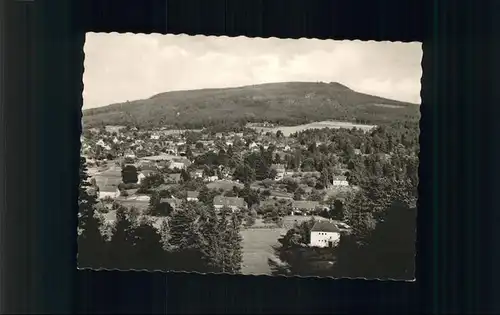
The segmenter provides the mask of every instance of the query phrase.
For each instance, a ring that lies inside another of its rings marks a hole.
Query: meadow
[[[330,128],[335,129],[344,128],[349,129],[356,128],[368,131],[376,127],[375,125],[356,124],[348,122],[334,121],[322,121],[293,126],[268,127],[249,127],[259,132],[270,132],[275,133],[279,130],[287,137],[294,133],[299,132],[310,129],[317,129]]]
[[[275,228],[265,229],[247,229],[240,231],[243,239],[242,245],[243,247],[242,253],[243,251],[242,273],[248,275],[269,275],[272,273],[268,263],[268,258],[275,258],[273,246],[279,245],[278,240],[285,231],[284,229]]]

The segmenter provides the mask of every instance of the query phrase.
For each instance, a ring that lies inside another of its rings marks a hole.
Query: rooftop
[[[294,208],[303,209],[314,209],[319,206],[319,202],[317,201],[293,201],[293,204],[292,204]]]
[[[243,207],[245,206],[245,202],[243,198],[234,197],[216,196],[213,201],[214,205],[220,205],[229,207],[233,206],[234,207]]]
[[[331,222],[327,221],[319,221],[315,223],[311,230],[312,232],[316,231],[317,232],[333,232],[340,233],[340,231],[336,225]]]

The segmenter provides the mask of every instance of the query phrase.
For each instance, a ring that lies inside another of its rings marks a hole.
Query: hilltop
[[[286,125],[306,123],[314,121],[335,120],[372,124],[384,124],[399,120],[418,120],[420,115],[419,106],[415,104],[396,101],[357,92],[339,83],[286,82],[246,86],[234,88],[208,89],[168,92],[155,95],[150,98],[115,104],[83,111],[83,122],[85,126],[112,125],[134,125],[144,127],[173,125],[194,128],[220,124],[268,121]]]

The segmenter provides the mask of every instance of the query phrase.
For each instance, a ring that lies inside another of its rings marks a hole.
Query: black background
[[[499,11],[494,1],[320,1],[269,0],[237,1],[173,1],[119,1],[7,0],[1,2],[1,107],[0,178],[1,240],[0,307],[7,313],[193,313],[197,312],[286,313],[441,313],[500,312],[495,292],[498,278],[498,207],[498,111],[497,46],[498,31],[494,26]],[[424,43],[422,95],[420,190],[418,229],[417,281],[412,283],[213,275],[76,271],[76,227],[78,171],[84,37],[85,31],[222,35],[260,37],[420,41]]]

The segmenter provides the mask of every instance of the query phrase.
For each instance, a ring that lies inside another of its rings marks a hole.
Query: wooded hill
[[[211,89],[167,92],[155,95],[147,99],[129,101],[83,111],[83,122],[85,127],[93,127],[105,125],[132,125],[140,127],[175,126],[189,128],[207,127],[219,124],[236,124],[243,125],[249,122],[269,121],[283,125],[290,125],[306,123],[314,121],[335,120],[371,124],[384,124],[398,120],[409,120],[418,121],[420,114],[419,105],[396,101],[357,92],[339,83],[288,82],[254,85],[235,88]]]

